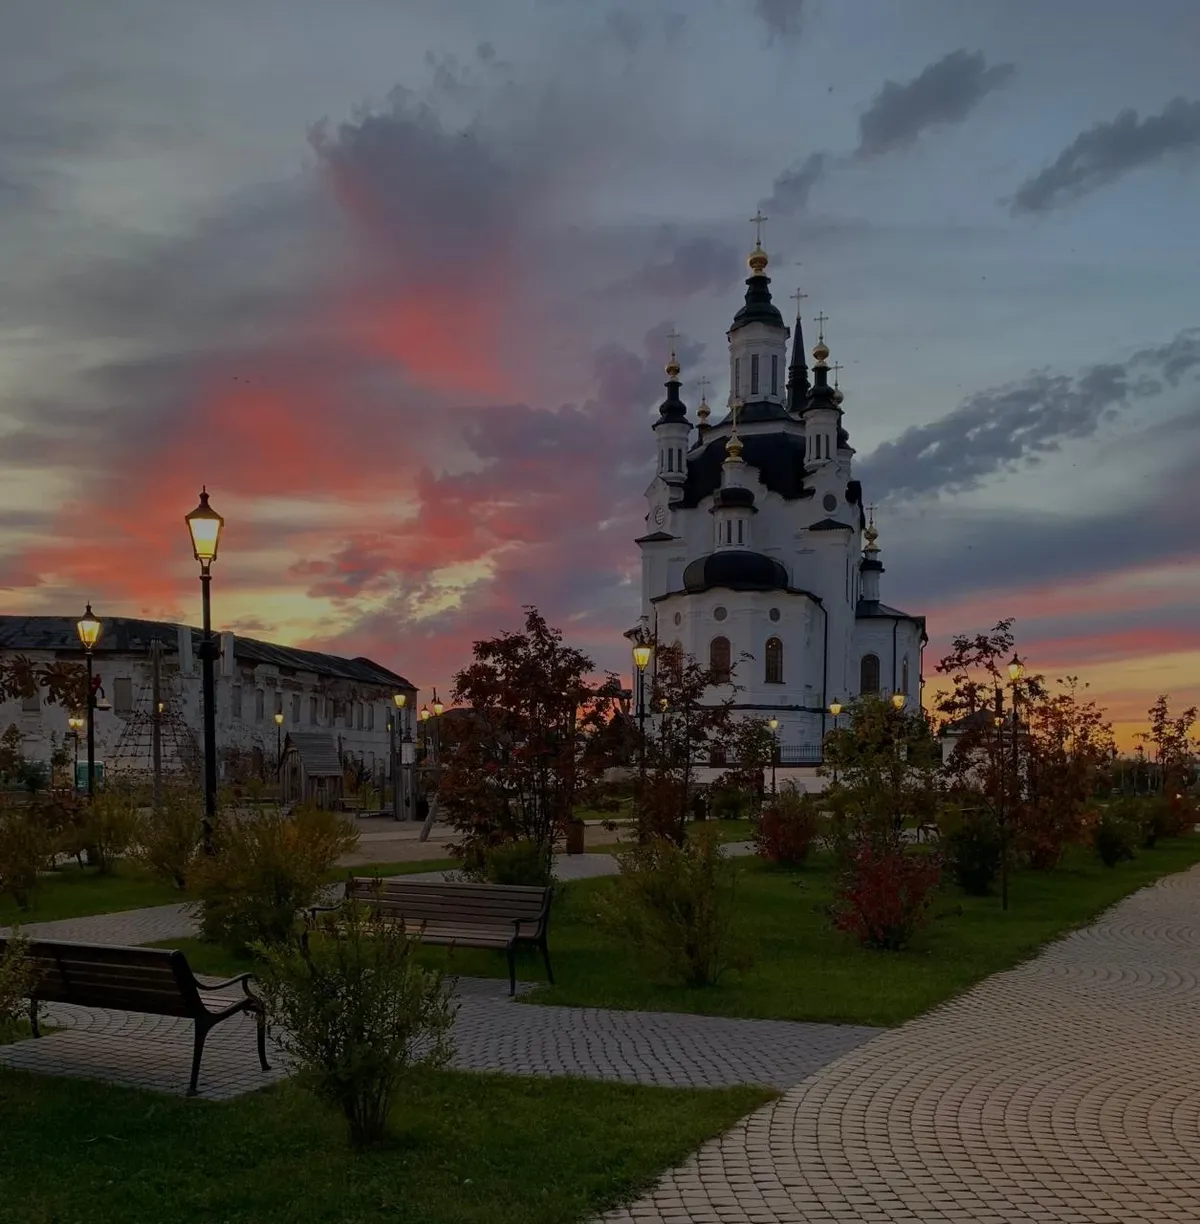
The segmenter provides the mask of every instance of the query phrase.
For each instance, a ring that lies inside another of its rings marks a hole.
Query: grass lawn
[[[347,1148],[341,1118],[289,1082],[225,1104],[183,1100],[90,1083],[0,1071],[0,1114],[20,1122],[6,1128],[0,1172],[0,1222],[8,1224],[174,1224],[201,1219],[231,1224],[361,1224],[567,1224],[588,1218],[644,1190],[662,1170],[682,1162],[694,1149],[773,1096],[755,1088],[682,1090],[558,1078],[533,1079],[449,1072],[415,1073],[393,1115],[394,1138],[382,1148],[354,1155]]]
[[[998,898],[969,898],[948,887],[935,901],[932,920],[909,950],[899,953],[868,951],[832,928],[825,914],[833,884],[832,862],[823,856],[797,872],[773,868],[754,859],[739,860],[738,915],[756,964],[742,976],[733,975],[718,988],[702,990],[655,983],[639,967],[631,967],[629,951],[605,938],[590,920],[596,894],[615,882],[605,879],[571,883],[554,907],[549,944],[559,985],[537,990],[530,1002],[893,1026],[918,1015],[987,976],[1026,959],[1046,943],[1087,922],[1121,898],[1156,879],[1200,862],[1200,837],[1168,841],[1115,868],[1104,868],[1091,852],[1076,848],[1056,873],[1020,872],[1011,881],[1009,912],[1002,912]],[[430,947],[421,957],[465,975],[504,977],[507,969],[502,955],[468,949],[449,954]],[[520,977],[544,983],[541,964],[530,953],[519,962]]]

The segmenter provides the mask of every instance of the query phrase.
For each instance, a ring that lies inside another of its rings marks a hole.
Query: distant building
[[[853,450],[844,422],[844,399],[822,330],[812,353],[811,380],[798,314],[793,335],[771,297],[767,255],[758,244],[750,256],[745,298],[728,331],[729,377],[728,411],[718,420],[703,396],[692,422],[680,395],[680,366],[673,351],[667,366],[667,394],[653,423],[658,472],[646,492],[646,530],[637,540],[642,558],[642,622],[626,636],[655,635],[662,643],[674,643],[719,675],[730,675],[739,686],[732,708],[749,716],[778,719],[782,761],[818,760],[832,701],[848,704],[863,694],[904,694],[909,710],[920,708],[923,648],[927,640],[924,618],[883,602],[878,533],[852,469]]]
[[[340,760],[354,759],[380,781],[389,775],[389,721],[395,713],[394,694],[405,693],[414,728],[418,691],[407,679],[371,661],[285,647],[225,632],[218,634],[215,710],[219,776],[224,780],[255,775],[274,780],[278,747],[291,730],[324,736]],[[201,631],[184,625],[120,617],[105,619],[92,664],[110,708],[95,713],[95,755],[107,774],[149,770],[153,695],[153,643],[158,642],[163,764],[165,773],[198,764],[202,733]],[[84,660],[73,617],[0,615],[0,657],[22,655],[37,663]],[[0,703],[0,734],[15,724],[21,733],[24,756],[49,762],[53,741],[70,743],[67,709],[47,704],[40,697]],[[84,738],[80,735],[80,761],[85,759]]]

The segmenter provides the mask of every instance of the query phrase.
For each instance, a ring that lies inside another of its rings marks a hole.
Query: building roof
[[[743,549],[731,549],[705,555],[690,562],[683,571],[683,583],[687,592],[694,594],[716,587],[740,591],[786,590],[788,586],[788,572],[780,561],[763,554]]]
[[[856,607],[856,618],[862,619],[873,618],[879,618],[910,621],[919,625],[924,636],[926,621],[925,617],[909,614],[876,600],[860,600]]]
[[[284,646],[234,635],[234,655],[236,659],[364,683],[411,690],[416,688],[402,676],[366,658],[348,659],[327,653]],[[120,617],[102,617],[102,631],[94,652],[99,658],[109,654],[138,654],[148,651],[153,640],[161,642],[165,652],[178,651],[178,632],[187,627],[192,635],[194,652],[198,652],[202,636],[201,630],[172,623]],[[75,653],[80,651],[75,617],[0,615],[0,651],[50,651]]]
[[[844,523],[831,517],[827,517],[812,525],[808,530],[815,531],[835,531],[840,530],[853,531],[854,529],[851,524]]]
[[[761,273],[754,273],[745,281],[747,288],[744,303],[735,315],[730,331],[735,331],[751,323],[760,323],[786,330],[780,311],[772,302],[769,287],[771,278]]]
[[[305,772],[310,777],[320,777],[341,776],[343,771],[334,737],[327,732],[302,731],[289,731],[286,737],[284,747],[285,754],[289,748],[296,749]]]
[[[804,437],[798,429],[740,435],[743,445],[742,458],[746,464],[757,469],[760,479],[767,489],[790,501],[812,493],[804,486]],[[694,508],[721,487],[721,475],[726,449],[726,437],[722,435],[709,440],[698,454],[689,456],[682,497],[678,505],[682,508]]]

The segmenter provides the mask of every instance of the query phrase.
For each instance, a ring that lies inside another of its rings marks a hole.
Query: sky
[[[928,617],[927,694],[948,639],[1011,616],[1031,670],[1085,680],[1128,738],[1160,691],[1180,706],[1200,699],[1200,296],[1200,81],[1200,4],[1166,0],[621,0],[207,0],[0,0],[0,609],[72,615],[89,598],[98,613],[199,621],[198,583],[183,521],[203,482],[227,523],[214,578],[214,622],[251,636],[369,657],[443,693],[476,639],[520,626],[522,605],[535,604],[601,667],[629,672],[624,631],[639,615],[639,551],[668,332],[678,330],[685,399],[694,409],[702,376],[724,402],[727,328],[740,301],[754,213],[761,207],[777,302],[802,288],[807,318],[823,310],[860,478],[878,509],[886,601]]]

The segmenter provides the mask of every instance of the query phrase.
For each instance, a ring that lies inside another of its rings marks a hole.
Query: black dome
[[[734,331],[751,323],[757,322],[781,329],[786,328],[781,314],[772,301],[769,288],[771,278],[757,273],[746,280],[747,290],[744,303],[735,315],[730,331]]]
[[[737,549],[708,554],[689,563],[683,572],[683,584],[688,593],[699,593],[714,587],[720,587],[736,590],[785,590],[789,587],[787,571],[781,562],[756,552]]]
[[[714,507],[754,507],[754,496],[751,490],[738,486],[732,486],[720,489],[714,494]]]

